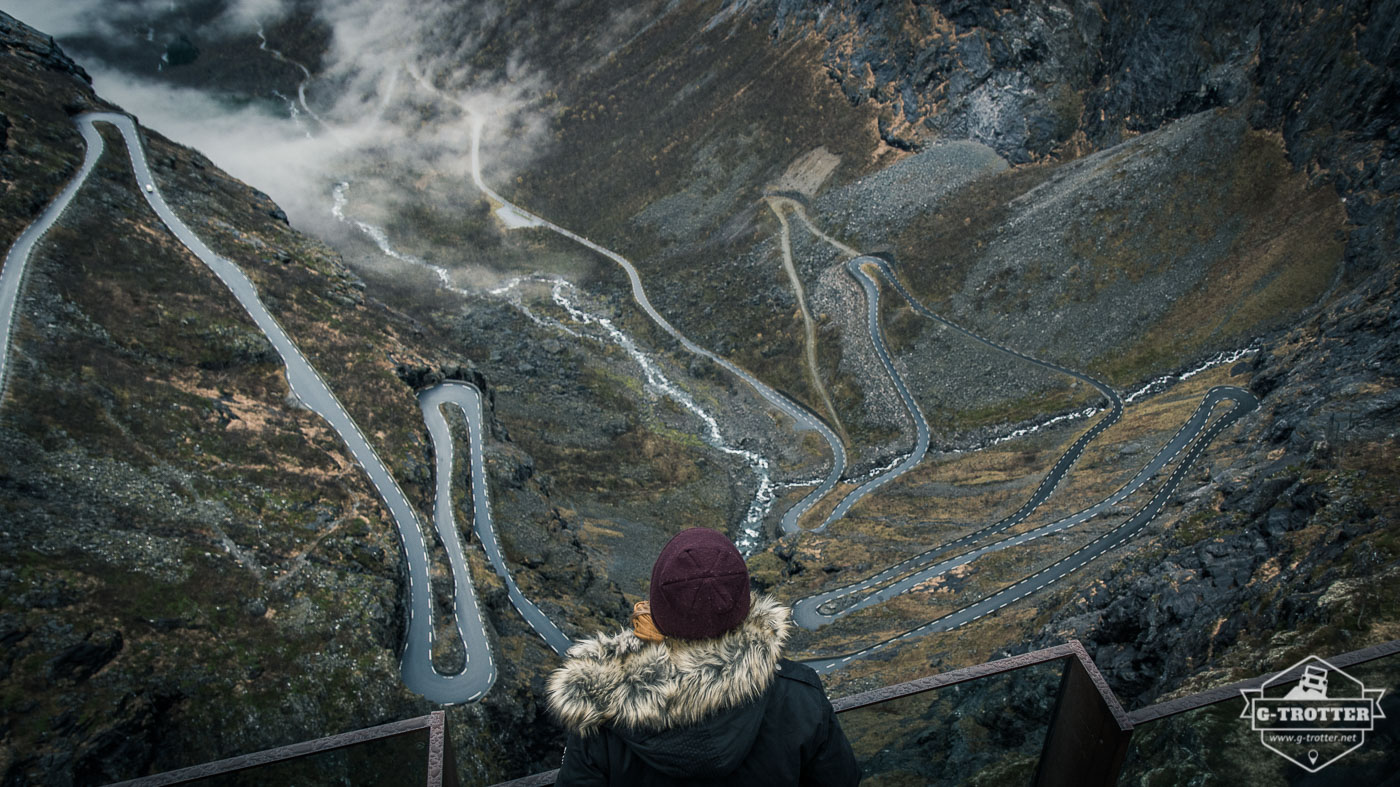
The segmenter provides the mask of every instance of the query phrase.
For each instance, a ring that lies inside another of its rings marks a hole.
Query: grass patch
[[[1237,154],[1223,171],[1183,174],[1174,189],[1203,198],[1175,199],[1170,203],[1185,206],[1186,216],[1164,215],[1155,229],[1162,234],[1161,254],[1165,255],[1198,237],[1207,228],[1236,225],[1243,228],[1195,289],[1176,299],[1165,315],[1131,346],[1096,359],[1093,368],[1115,383],[1126,384],[1176,366],[1209,348],[1243,344],[1254,336],[1282,326],[1317,300],[1335,276],[1345,244],[1345,214],[1333,188],[1324,182],[1310,183],[1307,173],[1292,170],[1279,140],[1263,132],[1247,131]]]

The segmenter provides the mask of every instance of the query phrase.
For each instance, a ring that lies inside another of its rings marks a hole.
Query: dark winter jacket
[[[568,661],[550,679],[548,704],[570,733],[557,784],[565,787],[580,785],[804,785],[841,787],[858,784],[860,770],[816,674],[810,668],[779,658],[788,633],[790,610],[767,597],[757,597],[742,625],[716,639],[648,644],[629,631],[585,639],[570,649]]]

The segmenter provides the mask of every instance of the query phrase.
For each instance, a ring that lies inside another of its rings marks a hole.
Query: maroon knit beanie
[[[700,639],[716,637],[738,626],[748,615],[750,603],[748,572],[743,559],[734,544],[719,532],[703,528],[692,528],[680,532],[667,543],[654,563],[650,588],[650,607],[654,625],[665,636],[686,639]]]

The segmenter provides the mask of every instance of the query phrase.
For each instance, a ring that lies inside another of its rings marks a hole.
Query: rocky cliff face
[[[1253,126],[1282,132],[1293,165],[1327,177],[1348,200],[1348,218],[1358,228],[1348,257],[1370,271],[1395,254],[1396,197],[1400,182],[1396,168],[1397,22],[1399,7],[1387,2],[1352,2],[1323,7],[1308,3],[1257,4],[1224,2],[1177,4],[1127,1],[1067,4],[934,2],[903,4],[844,2],[816,8],[800,3],[774,2],[755,12],[777,39],[816,35],[829,41],[822,58],[828,73],[852,105],[873,104],[881,110],[881,134],[906,148],[946,137],[982,141],[1015,164],[1108,148],[1183,117],[1211,108],[1244,107]]]
[[[1133,705],[1276,668],[1311,652],[1341,652],[1394,637],[1398,378],[1400,374],[1397,299],[1400,119],[1395,102],[1400,46],[1396,10],[1385,3],[1310,5],[1107,3],[908,4],[838,3],[819,8],[781,2],[757,6],[776,42],[815,36],[827,40],[821,62],[851,105],[878,107],[880,135],[888,146],[915,151],[963,138],[986,144],[1035,181],[1002,197],[1003,214],[977,213],[975,204],[947,205],[948,218],[986,219],[1001,226],[965,240],[951,224],[917,223],[898,252],[929,267],[926,292],[967,321],[1010,336],[1027,316],[1048,313],[1038,297],[1075,309],[1057,275],[1038,279],[1034,269],[1053,259],[1060,228],[1088,218],[1094,238],[1068,252],[1065,267],[1089,265],[1107,249],[1120,264],[1148,245],[1171,257],[1169,279],[1178,283],[1198,252],[1160,222],[1174,204],[1204,205],[1212,198],[1170,196],[1185,183],[1173,173],[1208,173],[1215,154],[1256,181],[1221,204],[1270,208],[1233,226],[1265,229],[1254,241],[1220,248],[1232,269],[1259,264],[1260,286],[1288,270],[1283,258],[1263,263],[1256,254],[1298,227],[1332,226],[1316,242],[1333,246],[1296,270],[1301,277],[1278,292],[1302,297],[1288,319],[1252,323],[1245,333],[1261,338],[1263,351],[1237,368],[1264,404],[1247,426],[1139,550],[1112,559],[1074,592],[1056,592],[1038,603],[1039,621],[989,636],[1043,647],[1073,636],[1086,642],[1115,689]],[[1064,186],[1108,160],[1127,163],[1139,149],[1164,152],[1184,133],[1172,162],[1131,187],[1142,160],[1068,198]],[[1134,773],[1181,780],[1234,771],[1153,760]],[[1101,370],[1125,383],[1164,360],[1130,362],[1131,351]],[[1144,325],[1130,332],[1181,348],[1198,340],[1184,324],[1165,335]],[[1249,161],[1267,139],[1280,153],[1269,176]],[[1210,152],[1237,132],[1224,132],[1220,122],[1244,124],[1255,141]],[[1050,337],[1023,331],[1014,346],[1065,345],[1065,332]],[[1322,209],[1299,222],[1272,223],[1310,199]],[[952,644],[930,647],[934,663],[963,662]],[[1232,224],[1201,215],[1184,225],[1213,232]],[[1133,298],[1140,298],[1153,266],[1138,260]],[[1153,740],[1200,747],[1203,742],[1179,730]],[[1286,202],[1271,202],[1290,178],[1302,189]],[[1312,242],[1281,244],[1294,262]],[[1113,218],[1093,215],[1104,199],[1117,204]],[[1357,779],[1380,773],[1373,762],[1355,765]],[[1136,204],[1160,218],[1124,219]],[[998,256],[1008,256],[1004,293],[999,283]],[[1188,128],[1202,121],[1216,129],[1194,138]],[[1039,212],[1056,218],[1038,226],[1026,220]],[[1117,200],[1111,195],[1126,184],[1135,197]]]

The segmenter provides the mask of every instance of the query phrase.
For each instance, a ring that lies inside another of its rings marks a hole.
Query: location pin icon
[[[1319,757],[1318,751],[1314,750],[1310,750],[1307,755],[1309,760],[1311,764],[1315,765]]]

